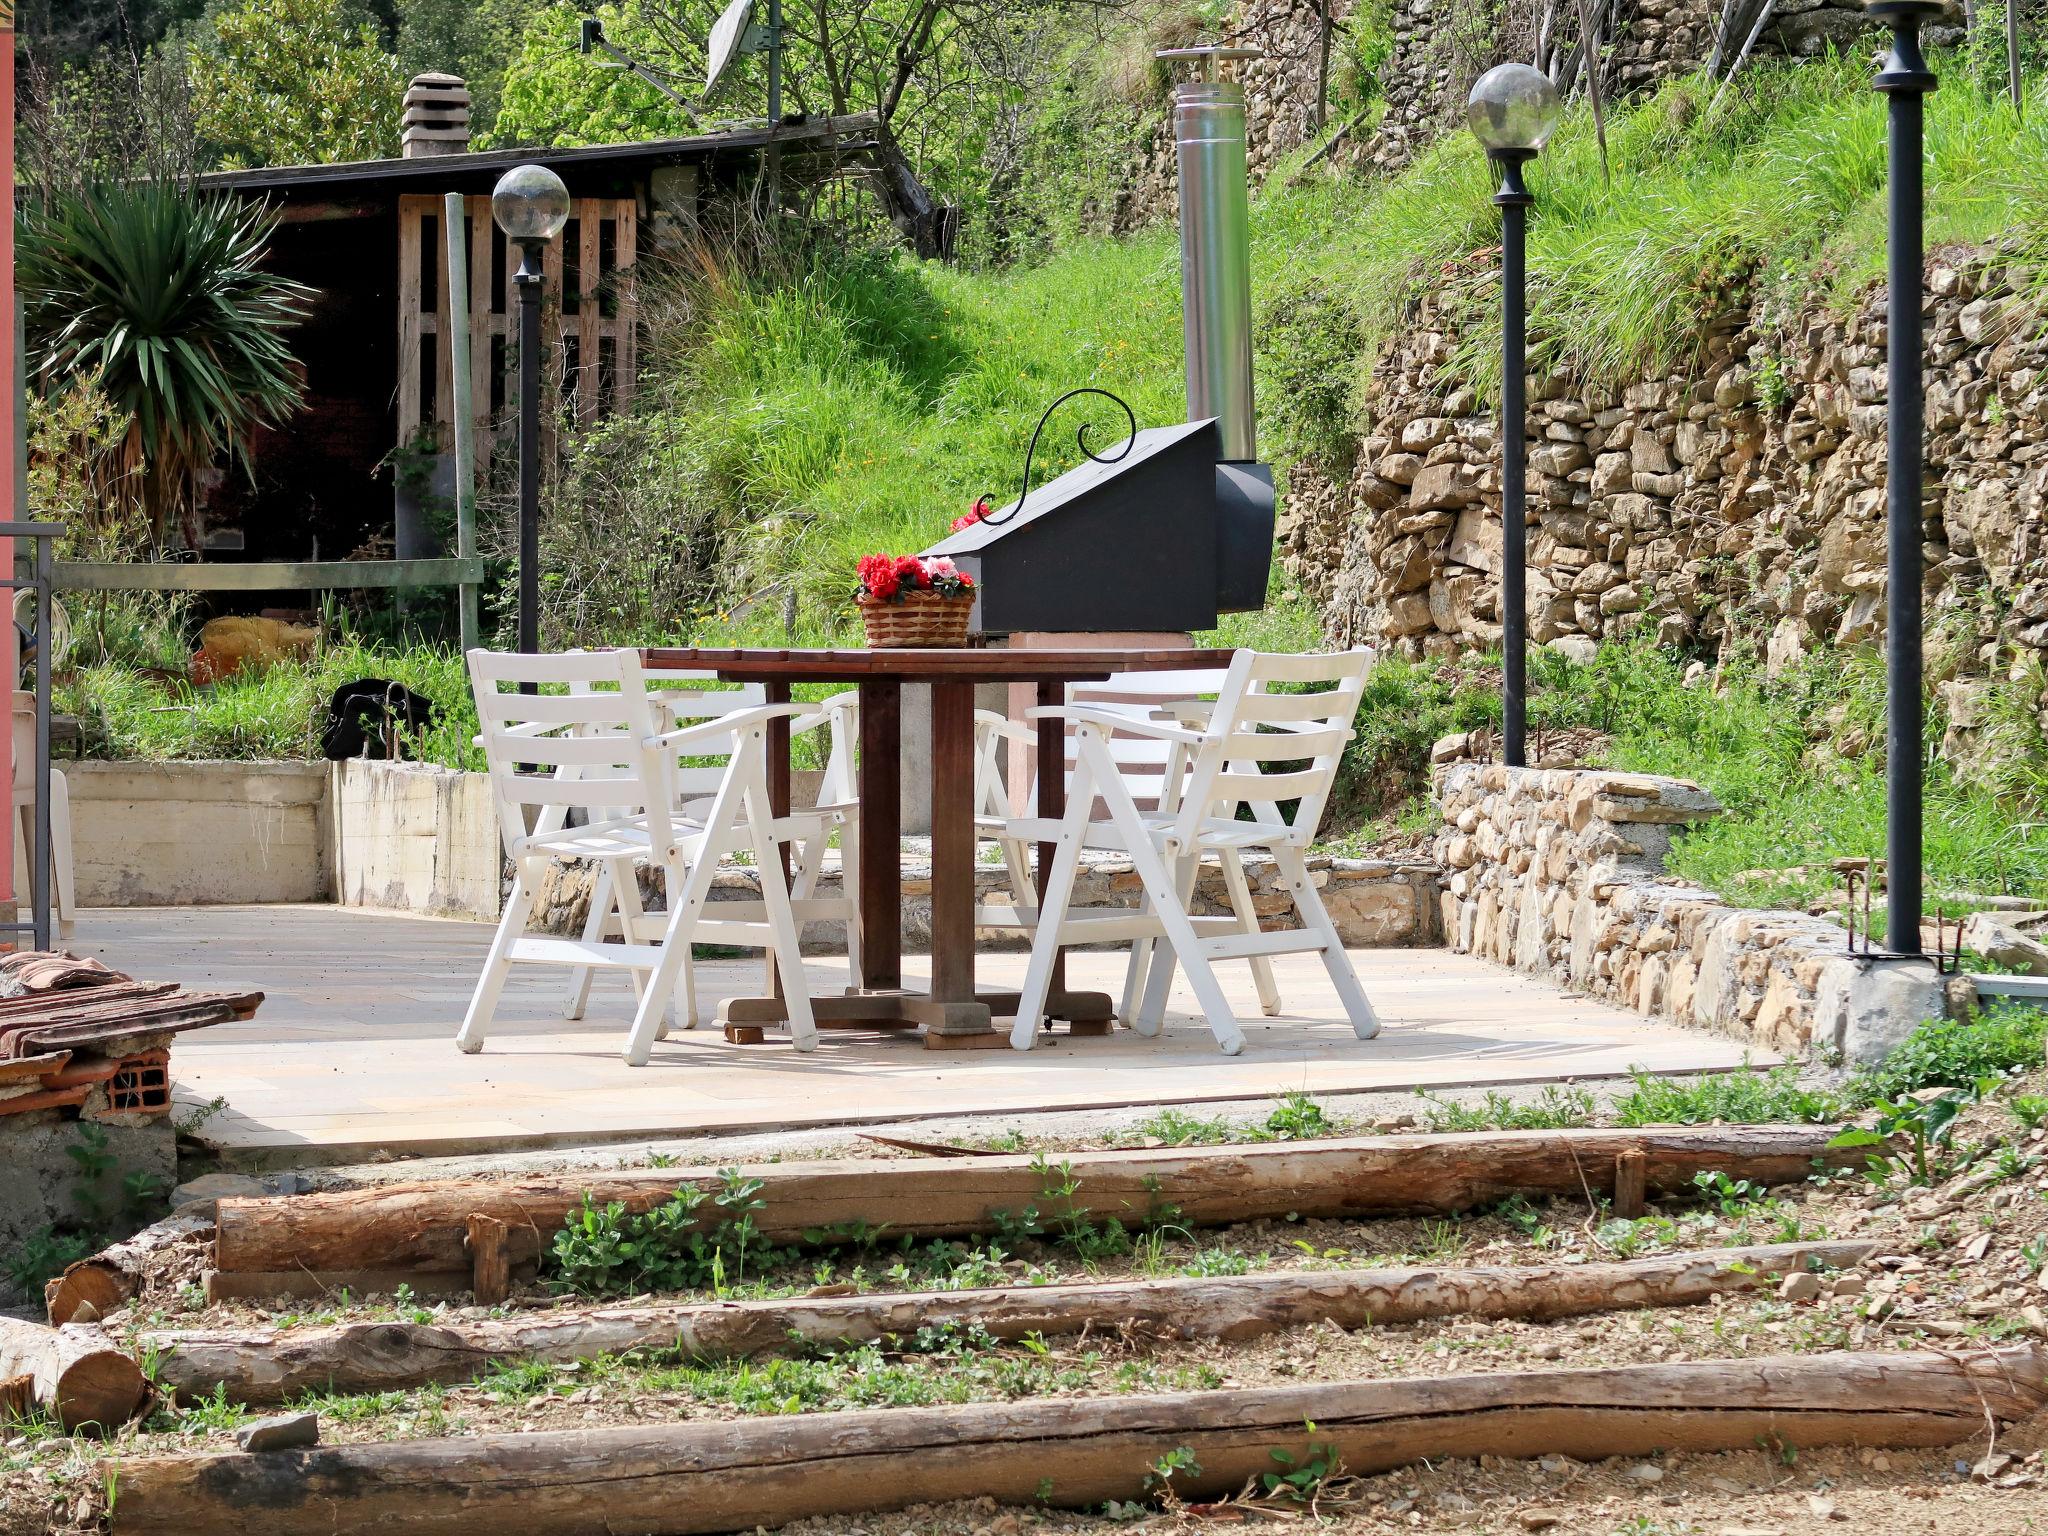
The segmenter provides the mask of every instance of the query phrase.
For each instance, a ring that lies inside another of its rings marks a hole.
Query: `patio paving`
[[[810,1057],[782,1043],[732,1048],[713,1027],[669,1036],[641,1070],[620,1061],[631,996],[623,976],[599,976],[585,1021],[565,1024],[560,1015],[566,970],[517,966],[484,1053],[465,1057],[451,1043],[490,935],[485,925],[310,905],[102,910],[82,913],[73,948],[138,975],[210,987],[261,988],[268,997],[256,1019],[181,1037],[171,1058],[181,1105],[228,1101],[199,1131],[232,1165],[270,1167],[963,1116],[1237,1100],[1300,1090],[1323,1094],[1479,1086],[1721,1069],[1773,1060],[1732,1039],[1664,1026],[1446,950],[1359,950],[1352,957],[1385,1025],[1377,1040],[1355,1040],[1314,956],[1284,956],[1275,961],[1287,1014],[1260,1018],[1246,966],[1227,963],[1219,973],[1243,1020],[1248,1045],[1238,1058],[1220,1056],[1185,989],[1176,985],[1163,1037],[1052,1038],[1033,1051],[926,1052],[912,1037],[830,1032]],[[699,1007],[760,987],[758,960],[699,962]],[[1121,955],[1080,952],[1069,959],[1076,985],[1118,990]],[[1023,954],[983,954],[979,974],[984,985],[1021,980]],[[814,990],[843,987],[844,969],[830,958],[810,963]],[[923,958],[906,958],[913,986],[923,979]]]

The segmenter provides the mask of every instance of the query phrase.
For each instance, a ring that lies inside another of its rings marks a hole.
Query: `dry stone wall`
[[[1435,849],[1445,871],[1442,923],[1448,945],[1615,1003],[1643,1015],[1729,1034],[1792,1058],[1812,1055],[1853,1064],[1879,1060],[1920,1021],[1943,1012],[1945,991],[1930,965],[1858,959],[1847,953],[1845,930],[1822,917],[1731,908],[1709,891],[1666,875],[1663,862],[1675,834],[1720,812],[1711,795],[1688,781],[1596,770],[1528,769],[1458,762],[1440,771],[1436,787],[1444,823]]]
[[[1882,289],[1872,290],[1849,316],[1815,311],[1779,327],[1733,312],[1706,335],[1696,367],[1612,389],[1576,385],[1561,372],[1529,380],[1530,626],[1532,640],[1570,650],[1633,634],[1718,652],[1745,641],[1783,664],[1820,642],[1874,639],[1883,621],[1886,381]],[[1291,473],[1280,535],[1283,559],[1322,608],[1331,635],[1421,657],[1497,642],[1501,548],[1497,422],[1446,370],[1459,315],[1493,297],[1482,289],[1429,294],[1375,368],[1369,391],[1374,425],[1346,476],[1301,464]],[[1923,498],[1929,624],[1965,659],[1988,657],[2005,669],[2048,657],[2048,332],[1999,255],[1933,260],[1928,276],[1927,473]],[[1952,716],[1967,727],[1973,685],[1951,686]]]
[[[1356,158],[1383,171],[1399,170],[1445,128],[1460,123],[1471,84],[1483,70],[1508,58],[1528,59],[1533,54],[1532,13],[1515,14],[1479,0],[1396,0],[1393,16],[1394,50],[1379,74],[1387,107],[1372,137],[1362,145]],[[1712,58],[1721,7],[1706,0],[1615,0],[1603,30],[1603,89],[1614,96],[1640,93],[1704,66]],[[1845,48],[1871,25],[1858,0],[1786,0],[1773,6],[1752,56],[1816,57],[1831,48]],[[1934,41],[1952,41],[1951,29],[1936,27],[1929,34]]]
[[[1320,63],[1320,13],[1314,0],[1249,0],[1228,26],[1233,41],[1265,50],[1265,58],[1221,63],[1218,77],[1243,83],[1246,99],[1247,162],[1254,185],[1264,180],[1280,160],[1314,138]],[[1178,217],[1177,163],[1170,105],[1162,96],[1157,125],[1132,169],[1112,215],[1111,228],[1116,234]],[[1330,0],[1332,23],[1341,25],[1352,9],[1353,0]],[[1176,78],[1194,78],[1192,67],[1184,64]]]

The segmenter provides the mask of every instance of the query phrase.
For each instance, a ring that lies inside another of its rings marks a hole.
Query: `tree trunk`
[[[945,210],[933,198],[886,122],[877,128],[875,155],[875,189],[892,223],[920,259],[942,260],[951,258],[953,242]]]
[[[98,1328],[79,1324],[61,1328],[0,1316],[0,1383],[30,1377],[33,1403],[50,1414],[68,1433],[90,1423],[110,1432],[140,1412],[150,1394],[137,1362]]]
[[[2041,1351],[2026,1345],[1965,1355],[1888,1351],[1192,1393],[843,1412],[707,1423],[359,1444],[291,1452],[123,1459],[110,1466],[119,1491],[115,1536],[181,1536],[260,1530],[266,1536],[415,1533],[437,1536],[592,1536],[619,1531],[685,1536],[984,1496],[1009,1504],[1084,1507],[1151,1496],[1149,1468],[1182,1448],[1192,1464],[1172,1476],[1173,1491],[1188,1500],[1229,1495],[1276,1466],[1274,1455],[1330,1446],[1347,1472],[1369,1475],[1422,1460],[1560,1454],[1591,1462],[1616,1455],[1747,1450],[1759,1444],[1936,1447],[1980,1438],[1993,1421],[2025,1419],[2048,1397]]]
[[[1830,1150],[1831,1127],[1745,1126],[1397,1135],[1244,1146],[1076,1153],[1060,1163],[1080,1183],[1071,1210],[1132,1225],[1155,1216],[1191,1227],[1289,1216],[1342,1218],[1461,1211],[1516,1195],[1602,1198],[1611,1192],[1618,1154],[1640,1148],[1647,1193],[1685,1191],[1701,1170],[1767,1185],[1803,1180],[1821,1166],[1861,1167],[1867,1149]],[[489,1180],[420,1181],[309,1195],[220,1200],[214,1258],[219,1271],[469,1271],[464,1242],[469,1217],[484,1214],[506,1223],[509,1261],[530,1264],[585,1197],[649,1210],[685,1184],[716,1192],[721,1177],[713,1171],[649,1169]],[[741,1171],[763,1181],[757,1225],[770,1242],[823,1241],[857,1223],[899,1234],[954,1236],[999,1231],[998,1217],[1036,1207],[1047,1224],[1067,1209],[1029,1157],[1007,1155],[972,1159],[847,1160],[754,1165]]]
[[[1401,1268],[783,1300],[747,1303],[564,1310],[505,1319],[427,1324],[359,1323],[285,1331],[258,1329],[159,1332],[142,1336],[162,1354],[159,1380],[187,1401],[225,1386],[229,1399],[254,1405],[278,1404],[309,1390],[376,1392],[471,1380],[495,1363],[531,1361],[560,1364],[638,1348],[676,1348],[698,1360],[804,1355],[812,1349],[909,1337],[924,1326],[977,1325],[1001,1340],[1130,1329],[1160,1338],[1241,1340],[1327,1321],[1351,1329],[1453,1316],[1546,1320],[1608,1311],[1698,1304],[1720,1294],[1755,1290],[1773,1277],[1816,1265],[1852,1267],[1876,1249],[1871,1242],[1845,1241],[1732,1248],[1606,1264],[1531,1267]]]

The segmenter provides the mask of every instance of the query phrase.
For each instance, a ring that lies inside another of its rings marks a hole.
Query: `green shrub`
[[[1842,1119],[1847,1108],[1836,1094],[1800,1084],[1798,1068],[1787,1064],[1763,1073],[1747,1071],[1707,1076],[1688,1081],[1663,1078],[1636,1068],[1632,1090],[1613,1101],[1613,1115],[1618,1126],[1637,1126],[1663,1124],[1826,1122]]]
[[[2041,1066],[2048,1032],[2048,1013],[2035,1008],[2002,1005],[1961,1020],[1940,1017],[1923,1023],[1878,1065],[1860,1070],[1850,1081],[1846,1093],[1858,1104],[1896,1101],[1929,1087],[1972,1088],[1981,1081]]]

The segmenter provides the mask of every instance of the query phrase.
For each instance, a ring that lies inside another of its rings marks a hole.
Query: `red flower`
[[[858,574],[861,585],[870,597],[877,601],[889,601],[897,596],[899,585],[899,562],[893,557],[882,554],[872,554],[861,558],[858,564]]]
[[[951,531],[958,532],[970,527],[988,517],[994,509],[988,497],[984,496],[976,500],[969,512],[953,520],[949,527]]]
[[[922,561],[915,555],[906,555],[895,558],[894,573],[898,583],[906,588],[917,588],[928,589],[931,585],[931,580],[924,568]]]

